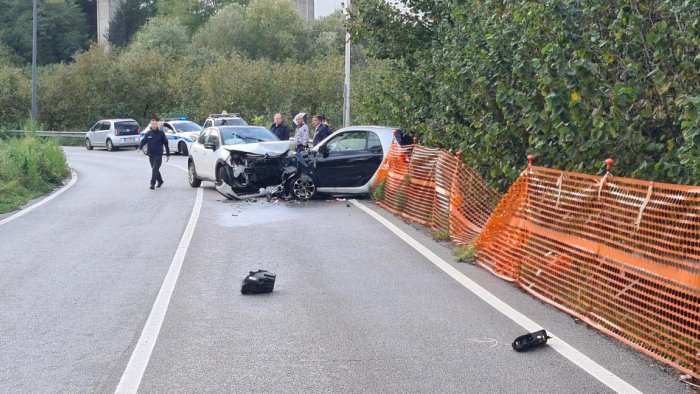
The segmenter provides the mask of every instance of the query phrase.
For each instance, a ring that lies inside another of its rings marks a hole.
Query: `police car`
[[[188,120],[184,117],[172,118],[167,118],[163,121],[159,122],[159,127],[162,128],[165,133],[169,143],[170,152],[177,152],[182,155],[186,156],[188,155],[193,142],[197,139],[202,129],[202,127],[195,123]],[[140,139],[143,139],[146,132],[148,131],[149,127],[145,127],[143,132],[140,135]],[[142,153],[147,154],[147,148],[144,148]]]
[[[244,126],[248,125],[246,121],[242,119],[238,113],[228,113],[227,111],[223,111],[219,114],[209,114],[202,126],[203,130],[210,127],[229,126]]]

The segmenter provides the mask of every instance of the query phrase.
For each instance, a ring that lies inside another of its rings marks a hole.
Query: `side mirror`
[[[216,145],[212,143],[205,143],[204,146],[205,149],[216,150]]]

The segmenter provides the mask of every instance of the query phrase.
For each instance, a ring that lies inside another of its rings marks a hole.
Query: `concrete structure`
[[[315,18],[314,0],[295,0],[296,5],[299,12],[302,16],[308,20],[314,20]]]
[[[97,0],[97,35],[98,43],[107,43],[109,24],[123,0]],[[305,18],[312,21],[315,17],[314,0],[295,0],[299,13]]]
[[[108,31],[110,22],[116,13],[120,5],[123,0],[97,0],[97,37],[98,43],[108,43]]]

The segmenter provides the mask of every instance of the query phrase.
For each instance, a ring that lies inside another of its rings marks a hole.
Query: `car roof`
[[[100,122],[104,121],[121,122],[126,121],[130,121],[137,122],[133,119],[127,118],[118,118],[116,119],[102,119],[98,121]]]

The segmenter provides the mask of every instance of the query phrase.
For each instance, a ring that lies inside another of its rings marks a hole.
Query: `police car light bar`
[[[224,111],[223,113],[219,114],[209,114],[208,117],[212,118],[231,117],[238,117],[241,115],[238,113],[228,113]]]

